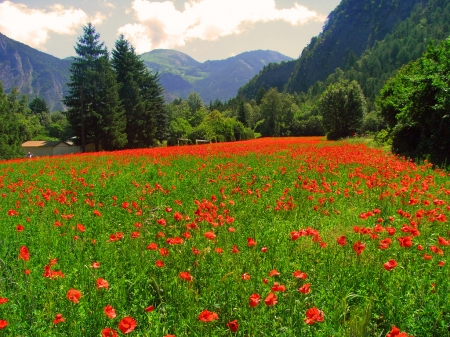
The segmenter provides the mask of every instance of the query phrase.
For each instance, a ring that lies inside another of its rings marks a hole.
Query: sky
[[[251,50],[273,50],[297,59],[304,48],[310,41],[312,37],[319,34],[329,13],[339,4],[340,0],[16,0],[0,0],[0,32],[10,38],[57,57],[62,58],[75,55],[74,46],[83,32],[83,27],[90,21],[109,50],[113,49],[118,36],[122,34],[130,41],[139,55],[154,49],[173,49],[187,54],[200,62],[223,59]]]

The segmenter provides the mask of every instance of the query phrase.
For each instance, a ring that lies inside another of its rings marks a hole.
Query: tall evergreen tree
[[[102,146],[106,149],[116,149],[121,147],[123,136],[123,122],[120,117],[122,111],[118,109],[117,92],[118,88],[116,82],[111,80],[111,73],[108,69],[109,65],[108,54],[103,42],[99,41],[100,36],[90,22],[84,29],[84,34],[80,36],[75,48],[77,55],[72,63],[70,68],[71,76],[68,85],[69,93],[64,99],[64,104],[68,107],[67,118],[75,133],[76,143],[81,145],[84,153],[86,143],[93,141],[97,150]],[[110,114],[117,114],[114,118]],[[110,137],[104,137],[107,133]],[[110,133],[111,129],[116,131]]]
[[[148,147],[154,145],[154,139],[164,137],[167,129],[167,121],[165,117],[164,103],[164,99],[162,95],[162,88],[159,83],[158,75],[150,73],[145,65],[135,52],[133,46],[121,35],[115,44],[115,48],[112,52],[112,65],[117,75],[117,79],[120,85],[119,94],[123,106],[125,111],[126,121],[127,147],[131,148]]]

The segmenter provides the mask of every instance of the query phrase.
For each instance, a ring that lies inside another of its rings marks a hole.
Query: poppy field
[[[263,139],[241,142],[96,153],[0,162],[0,336],[329,336],[450,336],[450,225],[450,174],[425,163],[420,165],[363,144],[344,142],[327,142],[320,138]]]

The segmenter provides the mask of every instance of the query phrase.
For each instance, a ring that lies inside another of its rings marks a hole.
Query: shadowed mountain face
[[[238,89],[262,70],[264,66],[270,63],[276,63],[288,61],[292,59],[277,52],[260,50],[247,52],[223,60],[207,61],[203,63],[197,62],[186,54],[172,50],[161,50],[161,49],[142,54],[141,57],[145,64],[154,72],[159,72],[162,86],[165,88],[165,94],[168,101],[170,101],[177,97],[186,98],[191,91],[197,92],[205,103],[217,99],[224,101],[236,96]]]
[[[51,110],[63,110],[64,107],[61,101],[66,91],[66,84],[70,75],[69,71],[70,61],[60,59],[34,49],[26,45],[11,39],[0,33],[0,80],[3,84],[5,92],[9,92],[13,87],[17,86],[20,92],[27,95],[32,99],[35,95],[45,99],[48,105]]]

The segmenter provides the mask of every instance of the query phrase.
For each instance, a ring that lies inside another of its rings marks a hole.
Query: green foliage
[[[392,141],[392,150],[396,153],[417,159],[428,159],[435,164],[442,165],[448,164],[450,153],[450,103],[448,97],[448,93],[450,85],[450,39],[447,39],[438,46],[431,42],[426,52],[422,58],[403,67],[396,76],[388,81],[381,91],[378,103],[381,109],[381,113],[389,128]]]
[[[165,117],[164,100],[161,87],[157,74],[151,74],[146,67],[144,63],[135,52],[133,46],[121,35],[115,44],[115,48],[112,52],[112,57],[111,62],[117,75],[117,80],[120,85],[119,93],[122,104],[125,110],[126,122],[127,148],[139,148],[148,147],[154,145],[154,139],[162,140],[166,136],[167,122]]]
[[[350,82],[344,80],[334,84],[330,85],[322,95],[319,104],[319,109],[323,117],[323,125],[328,140],[334,140],[351,136],[360,131],[362,120],[365,113],[365,99],[359,84],[355,81]]]
[[[8,96],[6,96],[4,92],[2,83],[0,81],[0,159],[9,159],[22,156],[24,155],[22,148],[21,150],[22,139],[18,122],[15,113],[11,109],[11,101]]]

